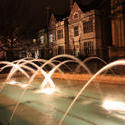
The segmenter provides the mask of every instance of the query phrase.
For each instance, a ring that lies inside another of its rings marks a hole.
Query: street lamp
[[[36,43],[36,39],[33,39],[33,43]]]

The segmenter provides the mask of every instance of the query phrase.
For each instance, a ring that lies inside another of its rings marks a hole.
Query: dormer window
[[[75,13],[74,15],[74,19],[77,19],[79,15],[77,14],[79,13]]]

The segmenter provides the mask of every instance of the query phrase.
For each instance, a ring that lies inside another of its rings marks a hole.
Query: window
[[[53,34],[51,32],[49,38],[51,43],[52,41],[53,43]]]
[[[84,21],[83,24],[83,31],[84,33],[88,33],[93,32],[93,24],[92,20],[88,20],[90,21]]]
[[[58,30],[57,33],[57,37],[58,39],[62,39],[63,37],[63,30]]]
[[[62,46],[58,46],[58,54],[64,54],[64,47]]]
[[[74,15],[74,19],[77,19],[78,17],[78,13],[75,13]]]
[[[74,29],[74,36],[78,36],[79,35],[78,26],[75,26]]]
[[[40,42],[43,43],[44,43],[44,38],[43,34],[40,38]]]
[[[88,42],[84,42],[84,50],[85,56],[95,55],[94,54],[94,42],[90,41]]]

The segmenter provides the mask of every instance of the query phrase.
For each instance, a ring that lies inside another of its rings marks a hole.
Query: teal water
[[[76,81],[54,80],[56,87],[60,91],[57,91],[50,95],[47,95],[42,93],[36,94],[35,91],[39,88],[40,84],[39,80],[35,80],[32,84],[32,88],[31,86],[26,92],[22,99],[21,97],[21,102],[13,118],[10,123],[10,125],[58,125],[59,121],[62,117],[68,107],[78,92],[82,87],[84,83]],[[125,94],[125,87],[124,85],[106,84],[100,83],[98,88],[95,83],[92,83],[82,94],[78,99],[72,109],[67,116],[63,123],[63,125],[124,125],[125,121],[125,112],[108,111],[102,107],[102,104],[105,99],[114,99],[119,100],[123,102],[125,102],[124,96]],[[7,124],[14,108],[20,96],[23,91],[23,89],[16,86],[6,85],[4,89],[3,89],[1,93],[2,94],[0,97],[3,102],[5,100],[1,98],[8,98],[14,101],[15,102],[11,103],[8,101],[0,103],[0,121],[5,124]]]

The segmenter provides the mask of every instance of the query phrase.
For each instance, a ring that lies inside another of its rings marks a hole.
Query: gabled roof
[[[102,1],[98,0],[93,0],[90,4],[86,5],[83,5],[83,3],[79,2],[78,1],[74,2],[74,4],[71,10],[70,11],[70,12],[68,12],[62,15],[55,15],[52,13],[50,18],[49,25],[50,26],[54,25],[50,23],[52,23],[52,21],[56,23],[56,22],[61,21],[63,21],[65,19],[70,18],[71,12],[73,10],[73,8],[77,6],[81,11],[83,13],[84,13],[91,10],[95,9],[102,8],[103,3],[109,0],[100,0]]]
[[[77,3],[78,2],[75,2],[70,12],[69,19],[69,21],[73,20],[74,14],[74,13],[78,13],[79,14],[79,18],[80,16],[83,12]]]
[[[73,7],[76,6],[77,6],[82,10],[80,11],[85,12],[93,9],[95,8],[91,7],[91,4],[87,5],[84,5],[76,1],[76,3],[75,1]],[[92,5],[93,5],[93,4],[92,3]]]
[[[52,12],[49,23],[49,27],[55,26],[57,21],[53,13]]]

